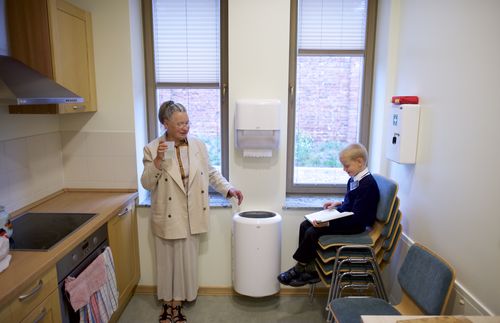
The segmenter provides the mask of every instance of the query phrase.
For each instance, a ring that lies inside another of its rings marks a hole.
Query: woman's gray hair
[[[176,103],[173,101],[167,101],[161,104],[158,114],[158,118],[161,124],[163,124],[165,119],[170,120],[174,112],[187,112],[186,108],[181,104],[180,103]]]

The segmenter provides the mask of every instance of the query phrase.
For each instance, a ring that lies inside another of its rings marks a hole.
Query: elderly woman
[[[235,197],[240,205],[244,197],[241,192],[233,187],[210,163],[205,144],[198,139],[188,135],[190,127],[188,113],[183,105],[169,101],[161,105],[158,116],[166,130],[165,134],[145,146],[143,159],[144,169],[141,179],[142,186],[151,192],[151,204],[152,226],[155,242],[157,270],[157,287],[158,299],[163,300],[163,311],[160,317],[160,322],[187,322],[181,310],[183,301],[192,301],[197,297],[198,283],[198,261],[199,235],[208,231],[209,215],[209,204],[208,187],[209,183],[217,192],[228,198]],[[169,157],[165,153],[169,148],[175,151]],[[173,143],[175,147],[168,147]]]

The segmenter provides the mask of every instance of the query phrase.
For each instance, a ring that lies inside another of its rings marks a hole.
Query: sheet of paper
[[[312,224],[313,220],[315,220],[320,223],[322,222],[326,222],[331,220],[341,218],[347,216],[349,216],[353,214],[353,212],[340,212],[335,209],[325,209],[323,210],[305,215],[305,218],[311,222]]]

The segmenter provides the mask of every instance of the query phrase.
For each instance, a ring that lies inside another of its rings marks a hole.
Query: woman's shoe
[[[173,308],[172,316],[173,315],[171,323],[187,323],[187,320],[185,316],[181,311],[182,309],[182,305],[178,305]]]
[[[172,313],[173,309],[171,305],[168,303],[164,304],[163,305],[163,312],[159,317],[159,323],[172,323]]]

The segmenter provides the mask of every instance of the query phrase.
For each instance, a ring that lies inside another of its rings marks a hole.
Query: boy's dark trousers
[[[315,228],[307,219],[301,223],[299,231],[299,245],[293,256],[293,258],[299,262],[307,264],[315,259],[317,246],[319,237],[329,234],[352,234],[364,231],[365,227],[356,227],[343,225],[342,221],[331,221],[329,226],[325,227]]]
[[[314,260],[316,255],[316,249],[318,240],[320,236],[325,235],[330,233],[330,227],[315,228],[307,219],[301,223],[299,231],[299,245],[296,251],[292,257],[299,262],[304,263],[308,263]]]

